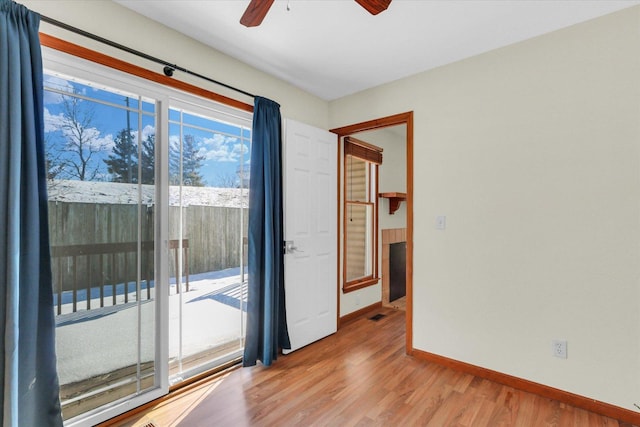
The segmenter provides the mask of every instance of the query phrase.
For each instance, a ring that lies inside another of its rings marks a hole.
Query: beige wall
[[[30,9],[52,18],[130,47],[251,93],[269,98],[280,103],[283,116],[324,129],[328,129],[328,103],[291,85],[257,70],[230,57],[208,47],[199,42],[129,10],[114,2],[101,0],[84,1],[66,0],[21,0],[20,2]],[[162,66],[122,51],[102,44],[42,22],[41,31],[150,69],[162,74]],[[201,79],[176,71],[173,77],[250,104],[254,103],[252,99]]]
[[[415,114],[414,150],[415,222],[413,347],[635,410],[633,403],[640,401],[640,36],[639,8],[637,7],[331,102],[330,127],[336,127],[412,110]],[[554,337],[568,340],[568,360],[551,357],[550,347]],[[447,230],[435,231],[434,220],[437,215],[447,215]]]

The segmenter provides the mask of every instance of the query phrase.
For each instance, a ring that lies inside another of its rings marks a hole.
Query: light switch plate
[[[445,230],[446,228],[446,216],[437,216],[436,219],[436,229],[441,230]]]

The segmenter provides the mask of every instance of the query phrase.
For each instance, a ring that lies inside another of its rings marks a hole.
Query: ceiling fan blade
[[[387,9],[391,2],[391,0],[355,0],[355,1],[373,15],[376,15],[383,11]]]
[[[251,0],[248,6],[240,20],[241,24],[247,27],[252,27],[260,25],[268,12],[274,1],[275,0]]]

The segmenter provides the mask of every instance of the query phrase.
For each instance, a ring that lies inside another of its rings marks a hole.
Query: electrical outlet
[[[566,359],[567,357],[567,341],[565,340],[553,340],[552,343],[552,352],[553,356]]]

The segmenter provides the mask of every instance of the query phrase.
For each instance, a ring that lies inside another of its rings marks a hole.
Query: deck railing
[[[76,312],[80,301],[86,301],[86,310],[92,309],[92,299],[99,299],[99,307],[105,307],[105,301],[111,300],[111,306],[119,303],[117,296],[122,294],[124,303],[129,303],[129,294],[135,291],[134,301],[138,301],[142,298],[150,299],[154,276],[154,241],[137,242],[105,243],[56,246],[51,247],[54,276],[54,293],[56,297],[56,311],[58,315],[62,314],[64,292],[71,295],[72,312]],[[186,278],[186,291],[189,291],[189,239],[181,240],[170,240],[168,247],[175,255],[175,272],[179,271],[179,251],[182,247],[184,267],[182,273]],[[137,255],[140,246],[140,288],[136,285],[138,280]],[[180,286],[176,286],[177,292],[181,291]]]

